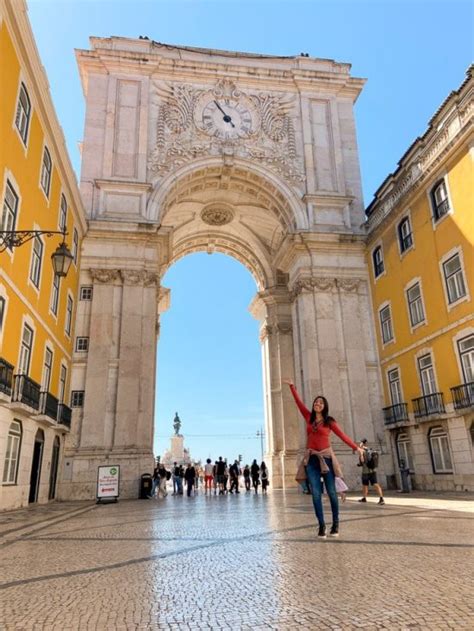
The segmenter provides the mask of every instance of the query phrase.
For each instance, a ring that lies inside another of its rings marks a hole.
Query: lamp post
[[[44,235],[48,237],[58,234],[62,235],[63,238],[61,243],[54,252],[51,257],[54,273],[60,277],[66,277],[73,259],[74,258],[65,242],[65,238],[68,233],[64,231],[23,230],[21,231],[1,231],[0,233],[0,253],[6,250],[14,247],[18,247],[39,236]]]
[[[264,454],[263,445],[263,441],[264,435],[262,427],[259,431],[258,429],[255,436],[260,437],[261,445],[261,461],[263,461],[263,452]]]

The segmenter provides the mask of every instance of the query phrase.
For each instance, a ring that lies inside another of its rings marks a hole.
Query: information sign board
[[[116,501],[119,496],[119,489],[120,467],[119,465],[98,466],[97,489],[97,500],[100,501],[103,499]]]

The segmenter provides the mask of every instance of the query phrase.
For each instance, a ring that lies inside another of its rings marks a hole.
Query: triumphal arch
[[[350,65],[306,56],[280,57],[164,45],[149,39],[91,38],[91,50],[76,51],[86,103],[86,115],[82,154],[81,190],[89,219],[89,231],[83,245],[76,336],[88,338],[87,351],[76,351],[71,390],[84,393],[84,405],[74,409],[73,428],[67,444],[61,487],[62,497],[94,497],[97,465],[121,464],[121,496],[136,497],[139,474],[151,469],[157,352],[161,312],[168,307],[169,292],[160,281],[170,264],[192,252],[222,252],[234,257],[250,270],[258,287],[250,310],[260,322],[266,435],[266,455],[275,488],[293,486],[297,459],[304,446],[304,428],[282,377],[293,377],[304,399],[309,402],[316,393],[324,393],[331,402],[331,411],[349,435],[374,440],[382,407],[364,249],[364,217],[353,107],[365,81],[350,76]],[[341,459],[353,459],[349,448],[334,440]]]

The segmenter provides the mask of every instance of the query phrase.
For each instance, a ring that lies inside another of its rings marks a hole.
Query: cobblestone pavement
[[[318,540],[310,498],[301,494],[276,492],[265,497],[242,493],[238,496],[168,497],[162,500],[126,501],[105,505],[86,503],[55,504],[0,515],[0,559],[0,629],[92,630],[165,629],[293,630],[345,629],[436,630],[473,628],[474,611],[472,566],[474,543],[473,504],[461,498],[395,496],[379,507],[374,496],[364,506],[351,497],[341,507],[341,536],[337,539]]]

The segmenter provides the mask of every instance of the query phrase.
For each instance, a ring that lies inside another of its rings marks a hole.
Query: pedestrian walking
[[[252,480],[252,484],[256,494],[258,494],[258,487],[260,483],[259,475],[260,473],[260,468],[258,464],[257,463],[256,459],[254,459],[250,469],[250,472]]]
[[[240,493],[239,488],[239,478],[240,472],[239,461],[235,460],[233,464],[229,467],[230,484],[230,488],[229,490],[231,494],[235,490],[236,494]]]
[[[178,492],[178,486],[179,468],[176,461],[173,465],[172,475],[173,491],[172,496],[176,495]]]
[[[187,488],[187,496],[190,497],[195,483],[196,472],[194,466],[191,465],[191,463],[188,463],[187,467],[184,474],[184,478],[186,482]]]
[[[332,526],[329,534],[334,537],[339,535],[339,509],[338,498],[335,485],[335,476],[342,477],[342,472],[330,444],[330,433],[334,433],[350,447],[362,456],[363,450],[343,432],[335,420],[329,414],[329,406],[325,397],[319,395],[314,399],[311,411],[307,409],[301,400],[292,381],[284,378],[283,382],[289,386],[295,402],[306,422],[307,444],[306,448],[305,461],[315,513],[319,524],[318,538],[326,538],[326,528],[323,509],[321,486],[320,480],[323,475],[326,490],[329,497],[332,514]]]
[[[184,469],[182,465],[178,465],[177,478],[177,491],[178,495],[183,495],[183,485],[184,473]]]
[[[213,466],[210,458],[208,458],[204,467],[205,481],[205,491],[206,495],[209,489],[209,492],[211,492],[213,483],[213,471],[214,467]]]
[[[362,454],[359,455],[359,461],[358,466],[362,467],[362,489],[363,497],[358,501],[366,504],[369,488],[369,484],[371,484],[379,496],[378,505],[385,505],[382,488],[377,479],[378,453],[368,448],[367,439],[363,439],[360,443]]]
[[[217,483],[219,490],[219,495],[224,494],[224,489],[226,464],[223,460],[221,455],[216,463],[216,471]]]
[[[159,478],[158,497],[163,497],[163,498],[167,496],[167,490],[166,485],[167,487],[168,473],[169,473],[166,469],[162,463],[159,468]]]
[[[154,469],[152,479],[152,488],[150,493],[149,498],[153,498],[155,497],[156,489],[158,488],[160,481],[159,470],[159,466],[158,463]]]
[[[263,463],[263,460],[260,466],[260,475],[262,487],[262,494],[266,494],[269,483],[268,474],[268,470],[264,461]]]
[[[247,492],[251,490],[250,469],[249,465],[247,464],[246,464],[243,470],[244,484]]]

